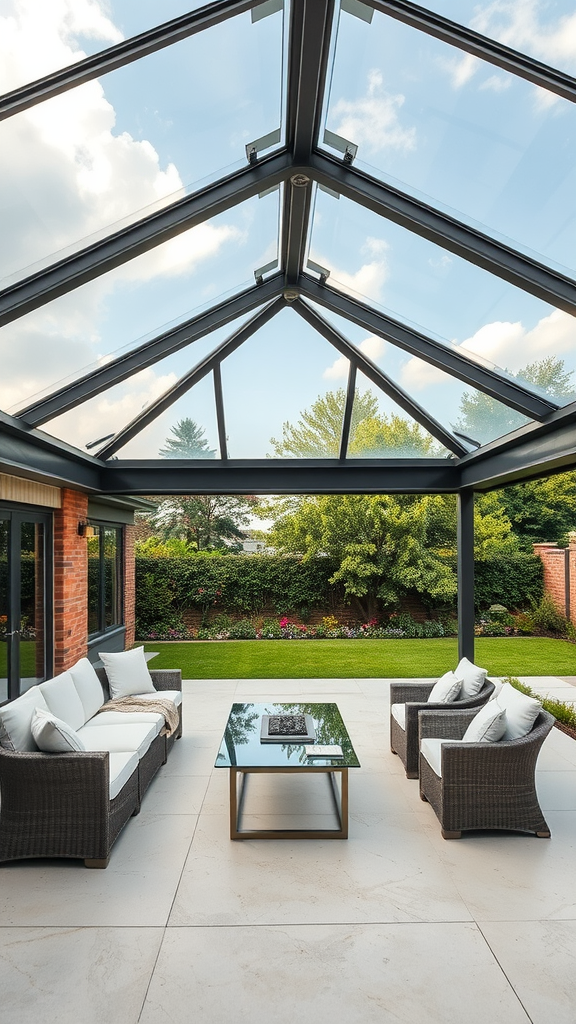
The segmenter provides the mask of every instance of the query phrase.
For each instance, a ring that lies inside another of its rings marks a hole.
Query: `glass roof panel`
[[[0,408],[8,409],[23,403],[55,382],[70,376],[72,369],[80,377],[85,368],[127,347],[126,339],[137,339],[129,347],[135,347],[143,336],[160,334],[164,328],[153,326],[186,320],[200,303],[211,307],[254,283],[254,270],[273,260],[277,251],[279,192],[261,198],[254,198],[225,213],[190,230],[8,325],[2,329],[3,371],[0,380]]]
[[[434,458],[447,457],[450,453],[419,424],[371,382],[359,371],[356,378],[356,387],[347,457],[352,459],[363,458],[389,459],[394,458]]]
[[[210,373],[179,399],[168,409],[117,452],[118,459],[152,459],[169,457],[166,453],[179,438],[191,440],[189,445],[182,444],[182,458],[220,459],[220,454],[214,394],[213,375]]]
[[[550,357],[561,361],[565,372],[576,371],[576,319],[528,294],[415,234],[341,197],[338,201],[321,190],[317,192],[310,254],[312,261],[330,271],[329,283],[427,335],[445,343],[459,346],[474,359],[501,367],[514,374],[530,364]],[[559,404],[566,404],[570,397],[554,394]]]
[[[576,30],[576,15],[573,0],[508,0],[504,2],[464,3],[460,0],[427,0],[424,6],[452,20],[465,25],[516,50],[523,52],[541,62],[574,75],[576,74],[576,48],[574,41]]]
[[[148,215],[233,170],[247,167],[246,145],[276,131],[276,142],[262,143],[261,152],[279,145],[281,118],[283,19],[280,13],[252,24],[249,12],[128,65],[0,123],[0,171],[4,185],[0,194],[0,217],[3,227],[0,276],[25,277],[33,265],[72,252],[115,229]]]
[[[574,274],[576,270],[576,105],[376,11],[371,25],[342,12],[327,117],[327,129],[359,147],[354,165],[451,213],[495,237]]]
[[[336,382],[330,372],[336,353],[335,349],[293,311],[285,309],[222,363],[222,381],[229,458],[338,458],[346,385]]]

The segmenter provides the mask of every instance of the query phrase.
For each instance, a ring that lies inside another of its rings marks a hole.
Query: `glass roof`
[[[107,70],[100,52],[151,28],[199,9],[199,3],[112,0],[4,1],[0,18],[0,89],[5,93],[61,70],[60,95],[49,95],[50,80],[15,94],[0,107],[0,220],[3,242],[0,252],[0,408],[83,450],[95,438],[117,431],[105,458],[156,459],[176,422],[194,420],[214,460],[320,458],[376,459],[457,457],[576,400],[576,80],[569,100],[378,11],[348,0],[336,3],[333,21],[322,19],[327,0],[254,0],[254,8],[232,16],[218,0],[218,23]],[[517,0],[468,4],[455,0],[429,0],[428,9],[458,22],[569,74],[576,72],[576,16],[568,0]],[[474,367],[473,386],[453,373],[361,328],[343,316],[339,294],[377,317],[390,318]],[[388,187],[412,197],[414,210],[447,213],[477,245],[459,256],[429,239],[409,215],[398,225],[378,201]],[[275,315],[158,416],[141,415],[271,300]],[[227,301],[238,302],[227,325],[215,328],[209,312],[206,335],[150,364],[145,350],[166,332]],[[164,242],[152,214],[174,219],[183,197],[197,222]],[[74,65],[90,55],[93,77],[76,86]],[[481,234],[502,260],[502,270],[477,251]],[[118,381],[115,361],[133,352],[132,375]],[[344,336],[343,346],[331,345],[316,314]],[[223,195],[219,206],[198,197],[214,181]],[[321,306],[306,297],[306,282],[326,287]],[[128,243],[146,230],[148,250],[134,257]],[[377,199],[359,201],[368,174]],[[129,441],[121,433],[135,417],[140,429]],[[513,251],[522,255],[522,270],[513,269]]]
[[[326,128],[358,146],[356,165],[441,207],[510,244],[538,254],[538,258],[576,272],[576,108],[574,104],[376,11],[371,25],[343,12],[340,21]]]

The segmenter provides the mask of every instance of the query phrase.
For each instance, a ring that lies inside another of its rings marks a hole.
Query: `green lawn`
[[[457,640],[450,638],[425,640],[407,640],[242,641],[170,643],[145,643],[145,650],[160,652],[150,665],[154,668],[181,667],[184,678],[333,678],[354,677],[383,678],[437,677],[457,664]],[[543,638],[527,637],[523,638],[478,638],[475,647],[475,661],[495,676],[576,675],[576,645],[563,641]]]

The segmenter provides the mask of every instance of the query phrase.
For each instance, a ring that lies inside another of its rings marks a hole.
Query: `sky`
[[[280,12],[254,23],[247,13],[0,123],[0,276],[5,284],[96,238],[246,164],[245,145],[283,126],[286,21]],[[576,106],[375,11],[371,25],[343,11],[340,15],[323,126],[359,146],[355,165],[574,276],[576,269]],[[280,191],[241,204],[0,330],[0,408],[13,413],[40,394],[254,283],[254,270],[277,258]],[[309,258],[330,270],[330,282],[449,345],[460,346],[477,359],[515,373],[536,360],[554,355],[576,372],[575,319],[350,201],[316,192]],[[263,458],[271,452],[270,440],[326,391],[346,386],[348,362],[288,308],[223,362],[222,375],[230,458]],[[0,0],[0,91],[9,90],[200,5],[180,0],[161,3],[93,0]],[[450,0],[431,0],[428,7],[576,75],[576,14],[569,0],[495,0],[481,4]],[[42,427],[79,447],[121,428],[238,327],[239,320]],[[464,384],[334,316],[336,327],[448,429],[458,420]],[[212,380],[207,377],[119,452],[119,458],[154,458],[176,421],[188,415],[204,427],[210,448],[218,448]],[[379,395],[381,412],[395,411],[391,401]],[[374,390],[362,376],[358,387]]]

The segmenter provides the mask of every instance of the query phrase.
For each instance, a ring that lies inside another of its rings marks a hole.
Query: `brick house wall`
[[[559,611],[576,625],[576,531],[569,534],[570,541],[568,548],[560,548],[555,544],[538,543],[533,545],[534,554],[541,558],[544,570],[544,590],[552,599]]]
[[[80,658],[86,656],[88,616],[87,599],[87,581],[88,559],[86,538],[78,536],[78,523],[87,518],[88,498],[85,494],[64,488],[61,492],[61,508],[54,511],[54,673],[58,674],[71,666]]]

